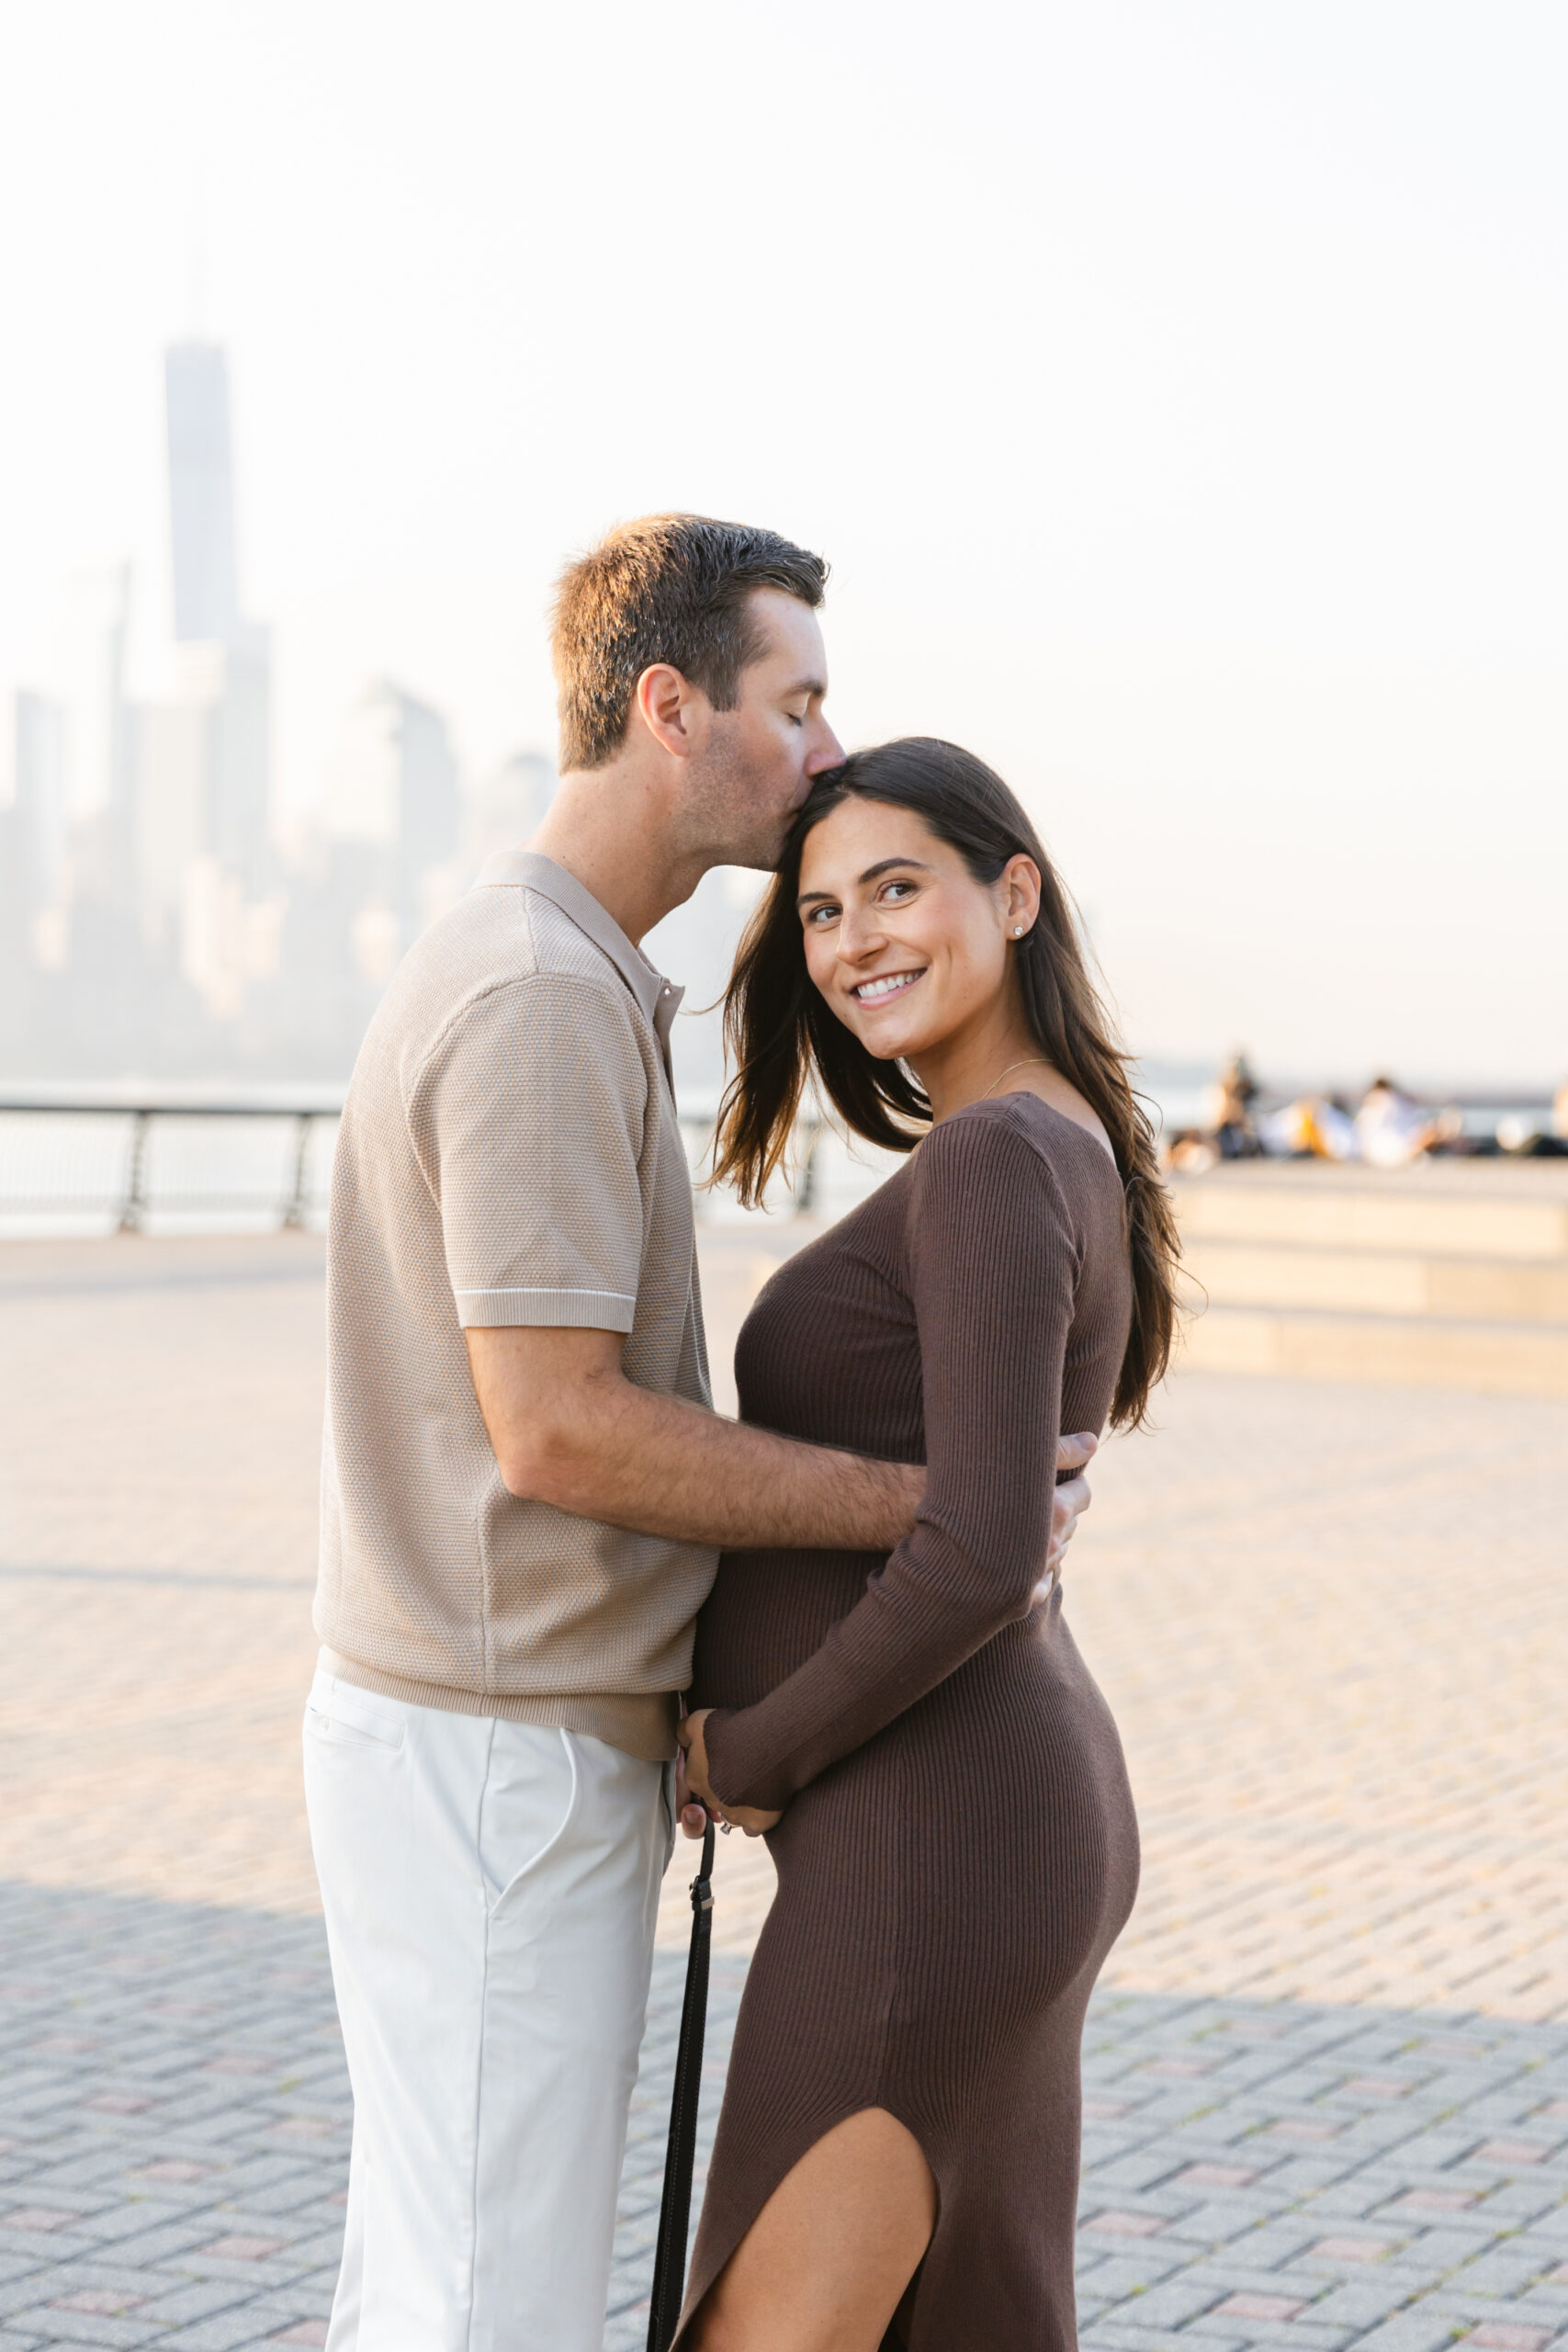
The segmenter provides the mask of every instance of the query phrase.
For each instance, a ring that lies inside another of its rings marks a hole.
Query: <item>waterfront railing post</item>
[[[809,1215],[813,1207],[816,1181],[815,1159],[821,1130],[820,1123],[815,1119],[799,1123],[800,1154],[797,1170],[792,1189],[792,1208],[795,1215]]]
[[[307,1190],[309,1151],[313,1115],[310,1111],[298,1114],[292,1186],[283,1215],[283,1229],[299,1229],[305,1224],[308,1202]]]
[[[141,1231],[146,1204],[145,1185],[147,1147],[152,1114],[149,1109],[139,1109],[133,1112],[126,1186],[118,1221],[119,1230],[130,1233]]]

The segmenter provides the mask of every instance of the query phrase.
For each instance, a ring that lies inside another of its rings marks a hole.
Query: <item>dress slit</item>
[[[730,2223],[724,2249],[699,2243],[671,2352],[680,2352],[706,2297],[712,2292],[773,2198],[795,2170],[830,2133],[860,2114],[884,2113],[908,2132],[918,2146],[931,2176],[936,2205],[931,2232],[911,2278],[917,2279],[941,2228],[942,2207],[942,2182],[930,2151],[914,2124],[882,2098],[861,2099],[817,2124],[807,2139],[769,2187],[756,2186],[754,2208],[743,2222]],[[893,2333],[891,2321],[886,2342],[905,2352],[903,2341]],[[699,2286],[696,2270],[699,2262],[706,2274]]]

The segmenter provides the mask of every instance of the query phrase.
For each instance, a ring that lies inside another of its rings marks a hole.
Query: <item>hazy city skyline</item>
[[[555,790],[554,766],[541,753],[519,752],[478,784],[461,777],[444,715],[385,676],[371,681],[348,711],[311,808],[288,815],[276,789],[270,631],[248,612],[239,567],[230,372],[221,344],[186,338],[164,353],[168,585],[163,631],[141,614],[151,693],[137,694],[126,660],[139,586],[130,561],[75,574],[62,584],[53,629],[34,678],[13,696],[10,791],[0,810],[0,1075],[343,1080],[371,1009],[406,947],[467,887],[485,854],[534,830]]]
[[[125,653],[139,599],[130,562],[79,573],[61,583],[55,631],[36,681],[14,695],[11,799],[0,810],[0,1077],[114,1080],[342,1082],[348,1073],[366,1019],[404,950],[468,887],[486,856],[533,833],[556,790],[554,762],[522,749],[479,778],[461,774],[446,716],[385,676],[369,680],[345,714],[311,805],[289,810],[274,788],[269,629],[247,613],[237,555],[230,371],[222,345],[186,339],[164,353],[169,593],[163,639],[143,619],[149,674],[164,681],[161,695],[137,697]],[[712,1102],[724,1075],[716,999],[739,931],[762,878],[719,869],[649,937],[649,948],[693,982],[691,1012],[676,1029],[676,1072],[690,1100]]]
[[[1347,1078],[1387,1059],[1416,1079],[1551,1083],[1568,1059],[1561,931],[1568,829],[1568,454],[1560,423],[1568,389],[1568,167],[1554,121],[1568,33],[1553,10],[1325,6],[1307,21],[1199,0],[1179,15],[1118,0],[1093,13],[981,5],[957,41],[942,12],[805,5],[788,24],[699,0],[671,27],[616,4],[525,22],[460,0],[435,30],[359,7],[209,10],[157,0],[135,16],[70,5],[12,34],[18,119],[0,165],[0,243],[23,367],[0,389],[0,695],[33,682],[50,583],[86,563],[132,561],[137,590],[124,645],[133,695],[158,702],[148,647],[170,596],[162,511],[162,348],[199,328],[233,358],[241,581],[270,628],[274,777],[288,820],[321,796],[356,700],[378,676],[448,722],[453,757],[470,777],[553,740],[544,612],[558,560],[620,514],[680,503],[770,520],[829,554],[833,713],[849,741],[925,728],[974,743],[1024,792],[1084,906],[1136,1046],[1203,1058],[1245,1041],[1268,1067]],[[194,320],[186,281],[193,244],[206,248],[207,316]]]

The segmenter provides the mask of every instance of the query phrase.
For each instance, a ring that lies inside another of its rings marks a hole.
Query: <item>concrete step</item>
[[[1256,1307],[1213,1306],[1186,1322],[1179,1362],[1207,1372],[1462,1388],[1501,1394],[1568,1396],[1568,1327]]]
[[[1183,1266],[1197,1304],[1205,1295],[1214,1306],[1337,1311],[1354,1314],[1568,1326],[1568,1258],[1532,1261],[1498,1257],[1466,1258],[1375,1250],[1278,1246],[1187,1237]]]
[[[1375,1250],[1412,1256],[1568,1263],[1568,1200],[1540,1194],[1511,1198],[1490,1191],[1472,1195],[1439,1189],[1426,1194],[1413,1184],[1371,1184],[1347,1172],[1339,1184],[1292,1180],[1286,1172],[1268,1170],[1259,1182],[1197,1179],[1176,1182],[1173,1189],[1183,1238],[1190,1242],[1280,1243],[1301,1248]]]

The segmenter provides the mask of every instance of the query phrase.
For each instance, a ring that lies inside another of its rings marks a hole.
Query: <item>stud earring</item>
[[[1019,925],[1015,926],[1013,934],[1015,938],[1022,937],[1023,926]]]

